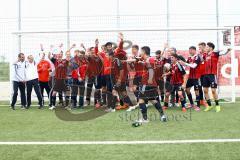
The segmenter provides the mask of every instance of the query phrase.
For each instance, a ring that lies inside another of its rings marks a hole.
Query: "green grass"
[[[7,81],[9,81],[9,72],[10,74],[9,67],[9,63],[4,62],[0,62],[0,82]]]
[[[167,123],[161,123],[158,116],[156,120],[153,116],[158,114],[152,106],[149,110],[149,115],[152,115],[152,121],[146,125],[135,128],[131,126],[132,121],[129,119],[135,120],[138,114],[138,110],[127,114],[125,111],[119,111],[115,113],[110,113],[96,119],[88,121],[67,122],[58,119],[53,111],[50,111],[46,108],[39,111],[35,106],[29,110],[22,110],[18,108],[14,112],[7,106],[0,106],[0,141],[92,141],[115,140],[169,140],[192,139],[206,139],[229,138],[240,138],[240,129],[239,125],[240,119],[240,109],[239,104],[222,104],[222,112],[216,114],[214,110],[206,113],[202,111],[201,112],[189,111],[186,113],[182,113],[179,108],[170,109],[166,112],[170,119]],[[240,143],[205,143],[203,144],[172,144],[150,145],[78,145],[66,146],[62,145],[58,146],[51,145],[43,146],[0,146],[1,159],[111,159],[175,159],[239,159],[240,155],[239,151]],[[73,113],[85,112],[77,110]]]
[[[104,160],[108,159],[119,160],[125,159],[126,160],[144,160],[148,159],[153,160],[162,160],[160,159],[169,160],[202,160],[206,159],[213,160],[239,160],[240,155],[239,151],[240,143],[225,143],[221,144],[184,144],[178,145],[174,144],[154,145],[103,145],[67,146],[66,145],[54,146],[1,146],[0,150],[1,156],[1,160],[13,160],[17,159],[19,160],[23,159],[36,160],[65,160],[69,159],[90,160],[88,159],[97,160]]]

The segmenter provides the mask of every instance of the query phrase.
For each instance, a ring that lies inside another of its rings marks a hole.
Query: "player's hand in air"
[[[95,44],[96,46],[100,44],[99,43],[98,37],[95,41]]]
[[[120,32],[118,38],[119,36],[119,38],[122,42],[124,37],[123,35],[124,34]]]

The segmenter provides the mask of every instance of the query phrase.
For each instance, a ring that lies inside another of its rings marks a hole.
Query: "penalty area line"
[[[20,142],[16,141],[17,142],[12,141],[0,142],[0,145],[126,145],[131,144],[135,145],[140,144],[182,144],[201,143],[223,143],[240,142],[240,139],[199,139],[195,140],[166,140],[148,141],[54,141],[31,141]]]

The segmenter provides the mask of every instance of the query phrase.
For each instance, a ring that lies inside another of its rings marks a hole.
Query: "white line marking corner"
[[[197,140],[172,140],[146,141],[55,141],[57,142],[51,141],[27,141],[23,142],[15,141],[17,142],[12,141],[0,142],[0,145],[119,145],[134,144],[132,145],[141,144],[180,144],[199,143],[223,143],[236,142],[240,142],[240,139],[199,139]]]

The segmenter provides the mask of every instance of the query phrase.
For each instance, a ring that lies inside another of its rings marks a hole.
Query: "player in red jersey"
[[[103,66],[101,75],[101,79],[102,95],[102,106],[105,107],[110,103],[109,100],[111,99],[112,89],[111,72],[111,57],[109,53],[111,53],[113,51],[112,48],[112,43],[107,43],[106,45],[102,45],[101,49],[103,50],[100,53],[96,47],[97,50],[96,51],[101,59],[103,63]],[[106,49],[107,47],[108,49],[108,50]]]
[[[69,63],[68,67],[67,68],[67,77],[65,83],[66,81],[66,89],[67,87],[65,98],[65,107],[70,109],[69,102],[70,102],[71,88],[73,79],[72,77],[72,73],[73,67],[71,61],[71,49],[75,47],[75,44],[73,44],[71,48],[67,51],[66,52],[65,54],[66,58],[65,58]]]
[[[79,58],[81,59],[78,70],[78,80],[79,84],[78,82],[79,92],[79,102],[78,104],[81,109],[84,105],[84,95],[85,89],[86,73],[87,67],[88,63],[87,65],[87,60],[84,58]],[[85,56],[85,52],[84,51],[80,51],[80,57],[84,57]]]
[[[72,50],[75,46],[76,45],[72,45],[70,49],[66,51],[66,55],[67,59],[63,59],[63,51],[58,51],[56,52],[58,53],[53,55],[49,54],[49,58],[54,65],[55,66],[55,70],[54,81],[51,94],[51,102],[52,106],[48,109],[54,110],[52,109],[55,109],[56,101],[56,94],[59,93],[59,94],[64,92],[66,101],[68,100],[68,96],[71,94],[67,95],[66,93],[68,90],[67,86],[68,82],[67,83],[69,69],[70,65],[71,67],[73,66],[73,62],[70,61],[70,55],[69,55],[71,48]],[[66,107],[69,104],[65,103]],[[59,45],[62,46],[62,45],[63,44]]]
[[[84,105],[84,99],[85,83],[85,79],[87,63],[84,57],[85,56],[85,52],[84,51],[76,50],[74,52],[74,58],[78,57],[79,58],[80,58],[78,62],[79,67],[75,69],[72,70],[72,77],[73,81],[71,87],[71,96],[72,106],[73,108],[77,108],[77,96],[79,92],[79,100],[78,104],[79,108],[82,108]]]
[[[159,112],[161,121],[166,121],[166,116],[165,116],[161,106],[160,102],[157,100],[159,95],[158,94],[157,83],[154,76],[154,69],[155,61],[150,56],[150,48],[147,46],[145,46],[141,48],[141,56],[143,60],[143,61],[139,63],[143,63],[144,67],[141,84],[142,84],[140,91],[139,100],[139,105],[142,115],[142,119],[138,120],[138,122],[145,123],[149,122],[148,118],[147,113],[146,101],[152,103],[158,111]]]
[[[164,80],[162,76],[163,74],[164,63],[165,63],[163,58],[162,56],[162,52],[159,50],[158,49],[155,53],[156,57],[155,62],[155,70],[154,68],[155,74],[155,78],[158,85],[161,98],[161,101],[164,102]]]
[[[130,91],[134,92],[136,98],[138,104],[139,98],[139,91],[141,83],[142,75],[144,67],[145,66],[140,63],[138,63],[141,58],[139,54],[139,46],[137,45],[133,45],[132,48],[132,52],[131,56],[128,57],[129,75],[129,87]],[[137,108],[139,105],[137,104],[137,105],[129,107],[130,108],[126,111],[131,111]]]
[[[126,86],[128,74],[127,61],[126,62],[127,58],[126,53],[123,49],[123,34],[121,33],[119,33],[119,37],[120,41],[118,48],[114,51],[112,59],[111,78],[113,86],[112,96],[111,100],[112,100],[109,105],[110,108],[105,111],[109,112],[113,112],[115,111],[115,107],[117,110],[129,108],[128,107],[133,105],[128,95],[127,96]],[[123,104],[123,105],[118,106],[116,108],[116,106],[117,100],[117,95],[122,100]]]
[[[56,100],[56,96],[57,92],[60,93],[64,92],[64,94],[67,90],[66,84],[65,81],[67,77],[67,70],[69,63],[66,59],[63,59],[63,53],[61,50],[60,53],[56,54],[51,58],[50,59],[54,65],[55,66],[55,70],[54,83],[52,90],[52,97],[51,103],[52,101],[52,105],[49,109],[53,110],[54,108],[55,110]]]
[[[86,57],[87,62],[88,62],[87,66],[86,75],[88,77],[87,88],[86,100],[88,101],[88,105],[90,104],[90,100],[92,91],[93,85],[95,86],[94,97],[94,102],[95,108],[100,108],[101,104],[101,76],[103,68],[103,63],[100,56],[99,56],[97,52],[98,50],[98,39],[96,39],[95,42],[95,47],[90,47],[89,49],[89,53]]]
[[[179,58],[177,54],[172,54],[171,57],[171,62],[172,62],[170,71],[168,73],[164,74],[166,76],[171,75],[170,82],[170,83],[172,87],[171,93],[175,93],[177,90],[177,93],[180,99],[182,107],[182,111],[185,112],[186,112],[186,108],[185,107],[186,101],[183,95],[183,88],[185,88],[185,83],[186,85],[185,79],[184,77],[186,73],[185,70],[182,65],[178,62]],[[169,96],[169,93],[165,93],[168,94]],[[168,92],[170,91],[165,91]]]
[[[172,49],[168,48],[168,44],[166,44],[165,43],[162,57],[163,59],[163,73],[162,77],[164,78],[165,94],[164,104],[163,109],[167,109],[169,105],[169,100],[170,94],[173,88],[170,82],[171,78],[171,74],[167,74],[170,72],[171,66],[171,56],[172,54],[176,54],[175,51],[173,53]],[[175,100],[174,101],[175,96],[174,96],[172,97],[171,98],[171,106],[174,106],[174,104],[173,104]],[[171,94],[174,95],[174,94],[175,93]]]
[[[186,86],[186,91],[188,98],[190,102],[190,108],[194,108],[197,111],[201,110],[200,109],[200,99],[199,95],[200,79],[200,75],[199,71],[201,60],[200,56],[196,53],[196,48],[195,46],[191,46],[189,49],[189,54],[190,54],[187,60],[187,62],[181,61],[180,62],[181,64],[189,67],[190,69],[190,71],[188,75],[188,78]],[[194,89],[196,97],[197,106],[195,106],[193,100],[192,95],[190,91],[190,90],[193,86],[194,88]]]
[[[77,103],[78,87],[78,73],[79,67],[77,68],[72,70],[71,73],[72,82],[71,87],[71,98],[72,108],[77,108]],[[74,57],[79,57],[80,52],[79,50],[75,50],[74,53]]]
[[[203,87],[202,86],[203,80],[205,69],[205,63],[204,59],[206,55],[205,49],[206,47],[206,43],[204,42],[200,42],[198,45],[199,51],[199,55],[201,59],[201,62],[199,68],[199,73],[201,74],[200,79],[201,84],[199,88],[200,104],[205,106],[206,107],[207,105],[204,99]]]
[[[213,107],[212,105],[211,107],[211,102],[208,91],[211,86],[211,88],[212,94],[215,101],[216,107],[216,112],[220,112],[221,110],[218,99],[217,86],[217,78],[218,64],[219,56],[229,53],[232,50],[230,49],[229,49],[225,52],[214,51],[215,47],[215,46],[212,42],[208,42],[206,48],[207,56],[206,54],[205,63],[205,71],[203,79],[203,84],[205,97],[208,104],[208,105],[204,111],[208,111],[212,109]]]

